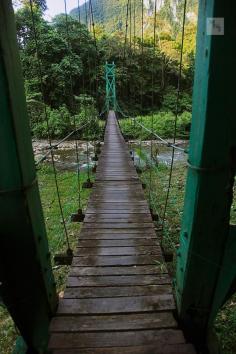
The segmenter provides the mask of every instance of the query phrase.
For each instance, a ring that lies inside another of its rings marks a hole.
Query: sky
[[[47,0],[47,5],[48,9],[46,13],[46,16],[49,20],[56,15],[62,13],[64,13],[65,8],[64,5],[64,0]],[[67,8],[68,14],[74,7],[75,9],[78,5],[78,0],[67,0]],[[82,5],[85,1],[86,0],[79,0],[80,5]]]
[[[65,9],[64,0],[47,0],[47,4],[48,10],[46,11],[45,18],[50,21],[55,15],[62,13],[64,13]],[[78,7],[78,1],[81,6],[85,1],[86,0],[66,0],[67,7],[67,11],[68,13],[73,9],[77,7]],[[18,9],[20,5],[20,1],[15,0],[14,2],[13,0],[14,8]]]

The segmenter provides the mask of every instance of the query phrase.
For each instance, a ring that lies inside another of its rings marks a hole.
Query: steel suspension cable
[[[89,127],[88,125],[86,132],[86,155],[87,173],[87,181],[84,185],[85,188],[89,188],[91,187],[90,174],[90,161],[89,144],[89,140],[88,142],[89,136]],[[92,93],[91,74],[91,67],[89,51],[88,51],[87,55],[88,63],[88,77],[90,80],[89,89],[91,95]],[[87,0],[85,2],[85,8],[86,18],[88,19],[89,16],[87,6]],[[87,121],[88,119],[88,114],[87,107],[87,103],[85,103],[85,117]],[[83,83],[85,86],[85,82],[83,79]],[[88,24],[87,22],[87,26],[88,28]],[[85,91],[85,87],[84,85],[84,89]],[[89,9],[90,11],[90,6]]]
[[[125,34],[124,50],[123,57],[123,68],[124,70],[124,65],[126,57],[127,44],[128,34],[128,26],[129,10],[129,6],[130,0],[127,0],[126,11],[126,19]]]
[[[94,64],[95,74],[95,83],[94,88],[96,99],[96,103],[97,101],[98,94],[97,85],[97,45],[95,29],[94,16],[93,11],[92,2],[93,1],[89,0],[89,6],[90,24],[90,33],[92,29],[94,42],[95,50],[95,60]],[[94,134],[94,153],[94,157],[95,167],[96,165],[96,146],[95,148],[96,142],[96,135]]]
[[[66,225],[61,199],[60,195],[59,186],[57,175],[57,171],[56,169],[54,155],[52,145],[52,141],[50,131],[49,119],[46,104],[43,87],[43,77],[42,64],[40,58],[39,51],[38,34],[36,29],[36,25],[34,16],[33,5],[33,0],[29,0],[32,23],[33,33],[35,45],[36,56],[38,68],[40,82],[40,86],[42,97],[43,104],[44,108],[44,113],[46,121],[47,132],[50,149],[53,169],[54,178],[56,190],[58,202],[63,225],[64,233],[66,240],[67,246],[67,250],[68,252],[72,252],[70,245],[69,237],[68,232]]]
[[[178,75],[177,92],[176,100],[175,115],[174,129],[173,144],[174,146],[176,144],[177,128],[178,113],[179,109],[179,105],[181,86],[181,82],[183,63],[183,50],[184,46],[185,28],[186,16],[187,0],[184,1],[183,16],[182,27],[181,40],[181,44],[180,59]],[[169,198],[172,182],[173,169],[174,165],[175,152],[175,148],[173,147],[172,149],[172,153],[170,170],[166,198],[165,202],[163,215],[162,220],[162,230],[164,230],[165,225],[165,221],[167,209]],[[162,231],[161,243],[162,245],[163,239],[163,233]]]
[[[135,57],[136,45],[136,1],[134,0],[133,5],[133,40],[134,44],[133,42],[134,48],[134,55]],[[134,104],[136,101],[136,91],[134,86]],[[132,120],[133,124],[134,132],[135,130],[135,120]]]
[[[78,0],[78,4],[77,8],[78,8],[79,19],[79,23],[81,23],[81,15],[80,4],[80,0]]]
[[[67,8],[67,0],[64,0],[64,5],[66,24],[67,48],[69,61],[69,73],[70,87],[70,91],[72,102],[72,108],[74,131],[75,129],[76,132],[77,128],[75,113],[75,105],[73,87],[72,70],[71,55],[72,51],[70,38],[69,31],[68,15]],[[81,198],[81,186],[80,165],[79,154],[78,143],[78,135],[74,140],[76,156],[77,172],[78,193],[78,200],[80,213],[82,213]]]
[[[135,0],[134,0],[133,7],[133,32],[134,40],[133,38],[134,42],[134,50],[136,47],[136,4]]]
[[[85,16],[86,26],[88,30],[88,21],[87,6],[87,0],[85,0],[84,7],[85,5]]]
[[[132,0],[130,0],[129,13],[130,11],[129,15],[130,19],[129,17],[130,27],[130,50],[132,46]]]
[[[144,67],[143,63],[144,57],[144,0],[142,0],[141,4],[142,8],[141,11],[141,15],[142,19],[141,20],[141,53],[141,91],[140,95],[141,111],[143,110],[143,98],[144,74]],[[139,152],[139,161],[138,165],[139,169],[138,169],[140,173],[141,171],[141,160],[142,142],[142,128],[141,131],[140,137]],[[141,116],[141,124],[142,122],[142,114]]]
[[[153,152],[153,142],[154,122],[154,112],[153,114],[154,108],[154,68],[155,64],[156,44],[156,30],[157,10],[157,0],[155,0],[154,9],[154,22],[153,41],[153,53],[152,72],[152,108],[151,125],[151,129],[152,133],[151,138],[150,152],[151,160],[151,165],[149,169],[149,205],[153,204],[152,203],[152,194],[151,196],[152,190],[152,174],[153,168],[152,170]]]
[[[98,100],[98,52],[97,41],[95,28],[95,24],[93,8],[92,2],[93,1],[89,0],[91,16],[92,24],[92,29],[94,42],[95,50],[95,64],[94,62],[95,68],[95,89],[96,103]]]

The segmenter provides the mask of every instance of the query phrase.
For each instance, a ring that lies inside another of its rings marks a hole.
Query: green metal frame
[[[206,345],[210,333],[218,310],[236,289],[236,234],[230,226],[230,210],[232,202],[232,195],[236,166],[236,123],[235,112],[236,52],[235,48],[236,28],[235,24],[236,2],[232,0],[227,1],[217,0],[207,1],[199,1],[199,14],[196,63],[193,102],[193,112],[189,158],[189,164],[183,220],[180,245],[177,255],[177,280],[176,285],[178,310],[180,318],[194,341],[201,346]],[[206,29],[208,18],[224,18],[224,35],[208,35]]]
[[[114,63],[114,62],[111,64],[106,63],[105,68],[106,91],[106,98],[105,105],[105,109],[108,113],[111,110],[117,111],[117,107],[116,88],[116,77],[115,79],[116,73],[116,67]]]
[[[1,0],[0,5],[0,108],[0,163],[1,167],[0,182],[0,223],[1,227],[0,236],[0,296],[11,315],[23,338],[28,347],[29,353],[43,353],[47,348],[49,323],[52,315],[56,311],[57,301],[55,283],[53,275],[42,209],[40,199],[35,168],[23,83],[18,48],[16,39],[15,20],[11,0]]]

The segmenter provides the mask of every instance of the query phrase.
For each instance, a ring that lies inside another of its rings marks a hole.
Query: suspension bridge
[[[234,89],[236,60],[232,40],[236,35],[234,13],[236,3],[232,1],[223,4],[220,0],[200,3],[193,103],[193,114],[191,138],[188,159],[188,175],[180,241],[176,256],[177,266],[174,287],[168,272],[156,232],[155,225],[130,153],[120,130],[116,115],[122,112],[117,102],[114,64],[106,64],[106,96],[105,103],[106,123],[104,143],[97,165],[95,183],[90,182],[90,169],[84,188],[93,187],[85,215],[82,210],[80,199],[80,179],[78,167],[78,182],[79,210],[74,219],[83,223],[75,252],[71,248],[60,195],[53,151],[60,143],[53,145],[50,135],[46,105],[45,118],[49,135],[49,146],[62,222],[67,245],[67,254],[60,257],[71,266],[63,298],[58,299],[39,192],[22,78],[19,54],[16,37],[14,14],[10,0],[2,0],[0,4],[0,74],[1,96],[0,162],[3,172],[0,176],[1,243],[0,252],[0,301],[6,307],[19,331],[15,353],[40,354],[50,352],[55,354],[122,353],[170,354],[217,353],[219,346],[214,335],[214,323],[217,313],[236,290],[235,253],[236,247],[235,226],[229,224],[236,167],[236,155],[235,134],[236,130]],[[163,222],[165,217],[171,183],[174,154],[176,147],[176,126],[182,69],[183,46],[186,5],[185,1],[183,20],[182,43],[176,104],[177,108],[173,143],[169,144],[151,129],[152,139],[159,139],[173,150]],[[224,18],[226,26],[224,36],[209,35],[206,31],[207,18]],[[34,21],[32,1],[29,0],[39,73],[39,83],[43,80],[38,44],[38,34]],[[77,127],[74,118],[74,129],[65,139],[75,135],[76,160],[79,167],[78,143],[76,136],[78,130],[87,127]],[[90,2],[91,31],[95,35],[92,7]],[[130,1],[127,5],[127,20],[130,14]],[[128,26],[126,26],[125,47],[127,43]],[[143,130],[148,128],[139,123]],[[141,41],[143,45],[143,25]],[[222,144],[219,152],[219,140]]]

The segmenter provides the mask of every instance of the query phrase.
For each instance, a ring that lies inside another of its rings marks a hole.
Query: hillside
[[[91,0],[93,11],[95,24],[99,24],[104,26],[104,28],[107,32],[124,31],[126,24],[126,10],[127,0]],[[184,0],[157,0],[158,20],[160,21],[164,21],[165,23],[173,33],[177,33],[181,24],[181,20],[183,11],[183,6]],[[131,4],[132,22],[135,14],[135,18],[137,34],[139,35],[141,31],[141,8],[142,0],[131,0]],[[86,3],[79,7],[81,8],[76,8],[71,11],[71,15],[78,18],[80,13],[81,22],[89,25],[90,21],[89,1]],[[147,32],[149,26],[148,25],[153,18],[154,6],[155,0],[144,0],[144,28]],[[197,15],[197,0],[188,0],[187,17],[187,21],[196,21]]]

